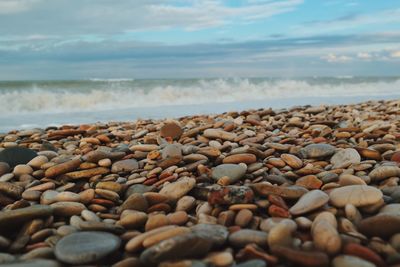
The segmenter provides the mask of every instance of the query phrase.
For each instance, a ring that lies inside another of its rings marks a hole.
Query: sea
[[[369,100],[377,100],[400,99],[400,77],[363,77],[342,76],[338,77],[276,78],[220,78],[198,79],[105,79],[97,78],[82,80],[70,80],[0,81],[0,133],[16,129],[29,129],[38,127],[57,126],[68,124],[76,124],[115,121],[131,121],[150,118],[156,119],[171,118],[197,114],[214,114],[229,111],[264,108],[282,109],[300,105],[345,104],[356,103]]]

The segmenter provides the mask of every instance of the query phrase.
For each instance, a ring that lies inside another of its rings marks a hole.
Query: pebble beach
[[[374,100],[356,104],[313,106],[299,106],[283,109],[256,109],[211,115],[197,115],[165,120],[143,118],[133,122],[105,122],[10,131],[0,136],[0,265],[5,266],[51,267],[56,266],[159,266],[163,267],[212,266],[264,267],[269,266],[301,266],[368,267],[400,266],[400,100]]]

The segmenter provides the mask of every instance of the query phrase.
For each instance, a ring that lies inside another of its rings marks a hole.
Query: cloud
[[[400,50],[396,51],[394,51],[389,55],[393,58],[400,58]]]
[[[0,3],[0,14],[11,14],[16,13],[23,12],[28,10],[36,4],[40,2],[40,0],[1,0]]]
[[[322,59],[330,63],[345,63],[349,62],[353,60],[353,58],[345,55],[337,55],[332,53],[321,57],[321,59]]]

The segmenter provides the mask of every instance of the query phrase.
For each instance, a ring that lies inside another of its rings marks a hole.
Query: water
[[[75,81],[0,81],[0,132],[23,128],[44,127],[50,125],[87,123],[99,121],[125,121],[140,118],[163,118],[176,117],[201,113],[216,113],[253,108],[282,108],[296,105],[341,104],[353,103],[373,99],[400,99],[400,77],[316,77],[291,79],[265,78],[198,79],[170,80],[103,79],[94,79]]]

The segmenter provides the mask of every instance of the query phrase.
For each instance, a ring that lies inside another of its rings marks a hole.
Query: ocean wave
[[[348,97],[361,96],[399,95],[400,79],[355,82],[350,79],[346,79],[336,83],[328,82],[312,82],[305,80],[288,79],[284,80],[253,80],[252,79],[223,79],[197,80],[181,82],[177,81],[171,82],[161,81],[157,83],[153,82],[149,84],[132,81],[128,85],[120,86],[113,84],[113,86],[97,88],[96,83],[88,87],[72,89],[42,87],[37,82],[32,88],[20,90],[0,90],[0,111],[1,115],[23,113],[61,113],[83,111],[110,110],[144,107],[148,107],[221,103],[232,102],[256,101],[292,98],[350,96]]]

